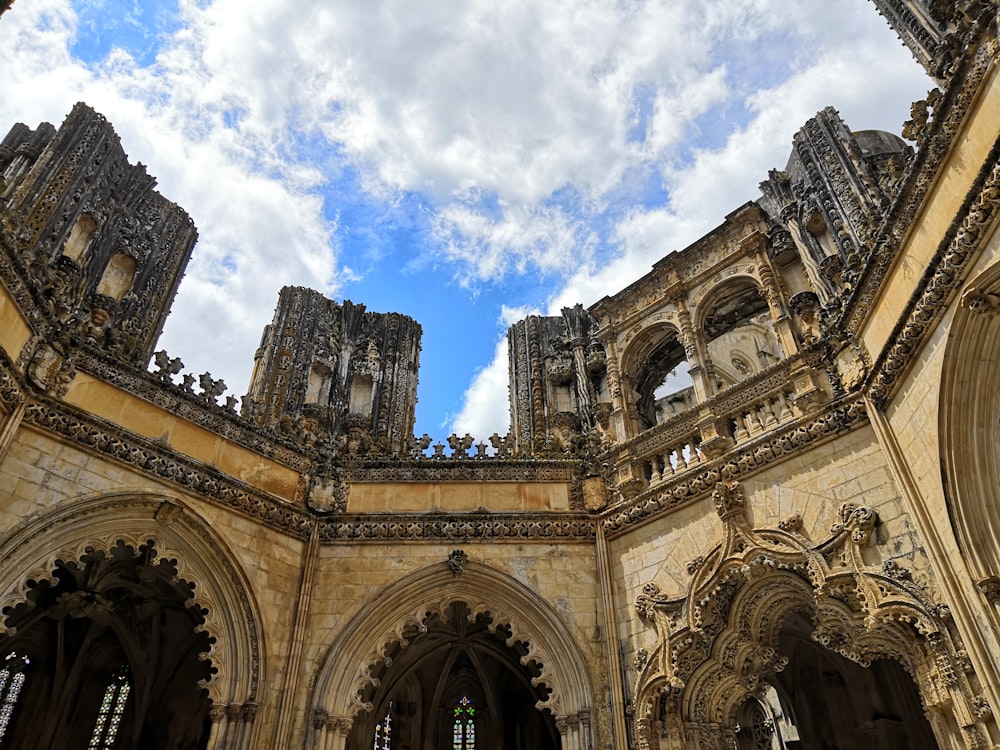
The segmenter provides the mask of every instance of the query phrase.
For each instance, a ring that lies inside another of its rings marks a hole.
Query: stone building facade
[[[0,747],[106,747],[232,750],[248,748],[604,750],[608,748],[1000,748],[1000,232],[1000,92],[996,1],[874,1],[938,85],[913,111],[901,134],[851,130],[829,107],[803,125],[786,165],[765,175],[759,200],[736,208],[704,238],[661,259],[644,277],[596,304],[520,321],[509,329],[511,433],[481,442],[454,434],[443,444],[412,436],[421,329],[409,318],[287,287],[256,356],[250,391],[239,404],[209,372],[196,377],[155,345],[197,234],[185,212],[155,191],[154,180],[129,162],[109,122],[78,104],[61,127],[14,125],[0,150]]]

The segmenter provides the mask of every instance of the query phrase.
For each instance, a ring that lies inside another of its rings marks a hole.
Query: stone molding
[[[949,227],[922,279],[919,287],[908,304],[903,318],[897,323],[891,339],[893,343],[876,358],[869,387],[869,396],[879,408],[883,408],[893,393],[900,376],[905,372],[915,353],[936,321],[944,314],[948,302],[962,282],[964,275],[981,244],[988,239],[987,233],[1000,215],[1000,138],[991,149],[989,158],[965,200],[962,209]]]
[[[130,370],[107,357],[95,352],[81,352],[74,358],[77,368],[188,421],[208,429],[224,438],[299,471],[307,470],[310,461],[297,446],[261,429],[256,428],[225,407],[206,400],[202,395],[185,390],[183,386],[159,379],[155,375],[144,370]]]
[[[925,123],[914,133],[919,145],[892,203],[874,237],[873,251],[835,328],[857,336],[895,257],[895,251],[901,246],[915,224],[916,214],[934,183],[973,102],[996,59],[998,47],[996,37],[986,35],[969,59],[963,59],[960,69],[943,95],[935,91],[928,95],[928,100],[914,105],[933,109],[933,115],[925,117]]]
[[[61,436],[89,451],[123,463],[134,469],[249,515],[274,528],[301,539],[309,538],[313,519],[308,513],[256,490],[250,486],[200,463],[182,456],[153,442],[139,437],[95,417],[71,411],[69,406],[60,403],[58,408],[39,402],[31,402],[26,409],[24,419],[26,423]]]
[[[587,514],[546,512],[523,513],[469,512],[465,513],[428,513],[410,514],[348,515],[322,519],[319,528],[320,540],[325,543],[390,540],[487,542],[538,540],[591,541],[596,538],[596,520]]]
[[[632,500],[617,504],[602,515],[600,521],[607,536],[613,538],[679,507],[702,497],[713,490],[719,481],[746,478],[786,456],[794,455],[867,423],[868,417],[864,401],[855,397],[831,405],[814,417],[798,420],[784,428],[771,432],[742,448],[705,463],[697,470],[663,482],[641,493]]]

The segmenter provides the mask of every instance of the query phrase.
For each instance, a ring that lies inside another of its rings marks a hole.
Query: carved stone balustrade
[[[633,489],[633,494],[669,481],[773,432],[812,414],[829,397],[826,376],[810,366],[812,355],[803,354],[781,362],[750,378],[644,432],[610,454],[619,485],[627,485]]]

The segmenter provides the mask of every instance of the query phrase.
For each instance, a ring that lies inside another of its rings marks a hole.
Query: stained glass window
[[[115,740],[123,718],[129,692],[131,688],[127,667],[122,667],[112,679],[105,692],[100,708],[92,737],[87,750],[108,750],[114,747]]]
[[[453,750],[475,750],[475,708],[472,702],[467,696],[463,696],[456,704],[454,709],[453,740]]]
[[[373,750],[391,750],[391,738],[392,720],[391,713],[392,703],[391,701],[384,717],[376,726],[374,735]]]
[[[4,737],[7,731],[22,688],[26,678],[26,669],[30,662],[29,658],[16,652],[11,652],[4,660],[2,669],[0,669],[0,741]]]

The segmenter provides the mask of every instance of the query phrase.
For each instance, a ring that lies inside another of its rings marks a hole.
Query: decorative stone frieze
[[[961,283],[965,270],[986,237],[986,232],[994,223],[1000,207],[1000,139],[997,141],[987,162],[965,200],[963,206],[949,228],[923,278],[918,293],[911,301],[892,344],[876,360],[869,388],[869,396],[877,406],[882,407],[891,395],[899,377],[906,369],[927,333],[944,312],[948,300]],[[969,302],[980,308],[989,308],[989,298],[984,295],[982,300],[973,295]]]

